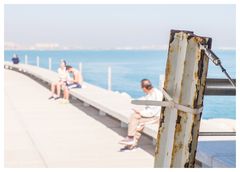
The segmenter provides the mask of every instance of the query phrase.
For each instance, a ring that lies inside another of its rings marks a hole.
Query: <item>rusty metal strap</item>
[[[199,114],[203,111],[203,107],[197,108],[193,108],[183,105],[176,103],[170,95],[162,88],[162,90],[161,90],[163,94],[163,96],[169,101],[161,101],[145,100],[132,100],[132,103],[138,105],[143,105],[156,106],[160,106],[165,107],[174,108],[181,111],[188,113],[195,114]]]

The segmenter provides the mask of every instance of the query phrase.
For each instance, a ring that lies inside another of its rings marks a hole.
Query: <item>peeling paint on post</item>
[[[194,35],[193,32],[171,30],[167,64],[165,74],[164,88],[176,103],[184,105],[193,108],[198,108],[202,106],[203,102],[204,89],[205,89],[208,66],[208,59],[200,49],[199,43],[206,45],[211,49],[211,39]],[[158,132],[154,166],[157,167],[194,167],[196,150],[199,130],[201,114],[198,115],[184,112],[171,108],[165,107],[167,108],[162,108],[159,128]]]

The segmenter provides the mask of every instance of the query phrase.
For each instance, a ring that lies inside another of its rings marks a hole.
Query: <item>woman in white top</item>
[[[60,65],[60,67],[58,69],[59,80],[58,81],[51,84],[51,93],[52,93],[50,97],[49,96],[49,100],[52,99],[56,100],[60,98],[60,93],[62,85],[63,86],[65,86],[66,82],[68,79],[69,75],[66,69],[66,62],[65,60],[61,60]],[[55,94],[55,91],[57,91],[57,94]]]

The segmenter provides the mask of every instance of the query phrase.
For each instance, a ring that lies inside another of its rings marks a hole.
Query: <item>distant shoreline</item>
[[[8,49],[3,51],[169,51],[166,49],[70,49],[72,50],[68,49],[70,50],[62,49],[43,49],[45,50],[41,49],[38,50],[34,49],[36,50],[32,50],[26,49],[27,50],[21,49],[23,50],[16,50]],[[211,49],[214,51],[235,51],[236,53],[236,49]]]

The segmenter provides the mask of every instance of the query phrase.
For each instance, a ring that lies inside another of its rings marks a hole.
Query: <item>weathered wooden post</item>
[[[172,97],[174,102],[178,104],[184,105],[193,109],[196,109],[202,107],[208,67],[208,59],[205,54],[200,48],[199,44],[206,45],[206,47],[211,48],[211,38],[202,37],[194,35],[193,32],[172,30],[170,36],[167,64],[165,73],[164,90]],[[197,146],[199,129],[200,126],[201,114],[195,114],[182,111],[169,107],[162,107],[161,114],[160,123],[158,132],[154,166],[157,167],[194,167],[195,163],[195,158]]]

